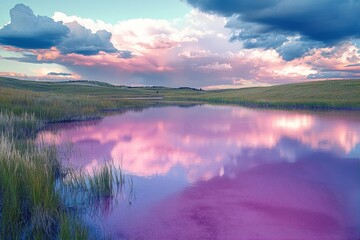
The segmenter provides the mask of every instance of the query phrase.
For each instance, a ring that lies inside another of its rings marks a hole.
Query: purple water
[[[107,160],[111,159],[133,178],[133,193],[125,193],[119,204],[100,220],[101,229],[116,239],[312,239],[316,240],[323,239],[360,239],[360,112],[303,112],[253,109],[231,106],[197,106],[191,108],[169,107],[153,108],[138,112],[130,112],[120,115],[107,117],[100,121],[82,126],[62,125],[55,131],[44,131],[38,138],[50,142],[54,141],[61,150],[71,143],[76,154],[69,155],[66,163],[75,168],[81,167],[89,171],[103,164]],[[130,196],[132,204],[128,204]]]

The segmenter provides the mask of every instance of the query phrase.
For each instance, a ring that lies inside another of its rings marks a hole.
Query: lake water
[[[310,112],[252,109],[234,106],[210,106],[206,105],[186,108],[176,107],[151,108],[138,112],[127,112],[83,125],[75,124],[59,125],[56,130],[43,131],[39,137],[49,142],[55,142],[59,149],[64,149],[70,144],[77,154],[66,155],[66,164],[89,171],[111,159],[131,177],[133,185],[132,191],[125,191],[117,205],[97,220],[102,230],[109,234],[115,239],[285,239],[332,239],[360,239],[360,112]]]

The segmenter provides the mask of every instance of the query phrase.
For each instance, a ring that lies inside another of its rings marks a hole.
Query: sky
[[[134,0],[72,1],[68,0],[56,1],[24,0],[20,2],[9,0],[1,4],[0,15],[0,76],[42,81],[77,80],[97,80],[117,85],[178,87],[184,86],[208,89],[250,87],[319,80],[346,79],[360,79],[360,0],[240,0]]]

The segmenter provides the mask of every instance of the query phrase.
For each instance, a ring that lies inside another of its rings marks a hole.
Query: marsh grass
[[[62,193],[68,196],[72,196],[71,198],[67,197],[68,205],[86,206],[87,210],[92,214],[99,214],[105,215],[109,213],[109,210],[116,206],[120,193],[121,195],[126,181],[132,181],[130,177],[126,180],[126,177],[120,167],[115,166],[113,162],[105,162],[103,165],[90,171],[68,169],[64,181],[62,188]]]
[[[56,169],[53,165],[54,159],[48,160],[52,155],[45,149],[39,150],[36,146],[29,144],[20,151],[16,148],[14,140],[10,139],[2,134],[0,140],[0,191],[1,233],[2,239],[18,239],[24,235],[37,236],[52,237],[53,233],[53,229],[61,212],[61,202],[58,194],[55,189],[56,177]]]
[[[121,168],[117,167],[111,162],[107,162],[102,167],[93,169],[93,175],[89,178],[88,182],[89,186],[89,192],[91,192],[94,198],[111,198],[116,196],[120,188],[125,181],[124,175],[121,170]]]
[[[83,224],[81,220],[75,217],[69,217],[69,215],[64,215],[60,218],[59,229],[59,239],[62,240],[70,240],[74,239],[79,240],[84,240],[89,239],[89,232],[87,229],[86,225]]]
[[[36,134],[39,129],[43,127],[43,122],[37,119],[34,114],[30,114],[25,112],[20,115],[16,115],[11,112],[4,112],[0,111],[0,131],[3,135],[17,139],[32,137]]]
[[[43,125],[42,121],[37,120],[33,114],[24,113],[18,116],[12,113],[0,112],[0,123],[0,239],[88,239],[90,235],[87,226],[82,222],[80,210],[86,209],[95,202],[105,199],[110,200],[115,196],[124,179],[122,171],[109,163],[89,174],[82,173],[78,174],[71,170],[64,168],[59,160],[57,150],[54,145],[36,144],[32,138]],[[82,201],[78,202],[70,199],[78,199],[78,196],[82,196]]]

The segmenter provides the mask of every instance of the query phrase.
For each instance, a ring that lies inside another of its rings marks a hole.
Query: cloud
[[[299,82],[309,79],[337,78],[341,77],[354,78],[360,74],[360,57],[359,42],[341,43],[334,47],[329,47],[324,43],[307,38],[298,34],[290,35],[284,31],[274,34],[259,24],[245,22],[241,25],[237,17],[226,18],[222,16],[208,14],[197,10],[193,10],[182,18],[170,20],[152,19],[133,19],[121,21],[115,24],[109,24],[99,21],[92,21],[75,16],[68,17],[64,14],[57,14],[57,20],[65,22],[74,36],[68,35],[68,41],[47,49],[23,49],[15,47],[5,46],[0,47],[0,52],[5,51],[2,60],[12,64],[16,61],[28,64],[28,69],[35,69],[35,63],[45,68],[47,64],[55,64],[65,67],[64,69],[46,69],[35,76],[45,76],[50,72],[69,72],[78,74],[84,79],[104,81],[115,84],[138,85],[161,85],[173,87],[188,86],[197,88],[234,87],[265,85],[272,85],[293,82]],[[105,27],[105,40],[101,41],[99,34]],[[239,42],[236,37],[240,33],[243,40]],[[11,71],[0,66],[0,71]],[[32,76],[32,72],[19,70]],[[241,27],[245,28],[246,32],[239,32]],[[229,36],[234,36],[233,41],[229,41]],[[75,19],[79,23],[72,23]]]
[[[218,14],[230,18],[226,26],[230,28],[234,31],[232,40],[236,39],[242,41],[245,48],[253,48],[276,49],[287,61],[302,56],[311,50],[320,46],[332,46],[344,41],[360,38],[360,16],[358,13],[360,10],[360,1],[346,0],[321,0],[317,1],[275,0],[258,1],[248,0],[237,1],[225,0],[186,0],[189,4],[203,11]],[[288,39],[299,38],[294,42]]]
[[[156,51],[163,51],[177,46],[182,40],[178,34],[178,29],[174,28],[170,22],[166,20],[148,19],[129,19],[131,20],[121,21],[113,26],[113,37],[112,41],[117,48],[126,49],[130,50],[138,55],[143,55],[155,50]]]
[[[46,75],[51,76],[69,76],[74,75],[70,73],[58,72],[50,72]]]
[[[17,78],[25,78],[28,77],[24,74],[15,72],[0,72],[0,77],[4,77]]]
[[[315,48],[323,47],[326,45],[319,41],[312,40],[297,34],[293,35],[290,35],[283,32],[275,31],[268,31],[264,26],[254,23],[241,22],[237,18],[231,17],[225,26],[233,30],[232,34],[229,41],[234,41],[238,40],[242,42],[244,48],[248,49],[261,48],[266,50],[270,49],[274,49],[282,56],[284,60],[289,61],[301,57],[305,55]]]
[[[314,40],[326,42],[335,42],[346,39],[360,37],[360,23],[359,25],[360,16],[358,13],[360,10],[360,2],[351,0],[325,0],[313,1],[307,0],[303,1],[291,0],[266,0],[261,1],[245,0],[235,2],[230,0],[187,0],[188,3],[200,9],[208,12],[217,13],[226,16],[230,16],[236,14],[240,21],[259,24],[269,31],[275,30],[300,34]]]
[[[316,49],[312,51],[312,53],[304,57],[302,61],[306,63],[311,64],[312,68],[315,72],[308,75],[308,79],[331,79],[360,78],[360,65],[358,64],[360,61],[360,57],[359,48],[352,44],[347,43],[338,46],[325,48]]]
[[[23,73],[9,72],[0,72],[0,77],[6,77],[22,79],[26,80],[43,81],[49,81],[56,80],[54,81],[63,80],[79,80],[83,78],[79,75],[74,73],[54,72],[43,73],[50,70],[46,69],[41,69],[38,71],[36,71],[35,75],[28,75]]]
[[[51,18],[44,16],[35,16],[31,8],[22,4],[17,4],[14,8],[10,10],[11,22],[0,30],[0,44],[12,46],[25,49],[48,49],[52,47],[57,47],[62,54],[66,54],[73,53],[85,55],[95,55],[101,52],[115,53],[117,50],[110,41],[112,34],[105,30],[97,30],[95,33],[76,22],[71,22],[64,25],[62,21],[56,22]]]
[[[52,47],[57,45],[65,39],[69,33],[69,28],[65,26],[60,22],[56,22],[51,18],[44,16],[35,16],[33,12],[29,7],[22,4],[18,4],[10,10],[11,22],[3,27],[0,31],[0,44],[13,46],[26,49],[44,49]]]
[[[95,33],[93,33],[88,29],[76,22],[75,22],[65,24],[70,29],[70,33],[69,37],[65,39],[58,45],[58,49],[64,54],[72,53],[86,55],[97,55],[100,51],[104,52],[111,53],[117,52],[117,50],[110,41],[112,34],[104,30],[99,30]]]
[[[199,70],[207,72],[226,71],[231,70],[232,68],[231,64],[227,63],[223,63],[215,62],[215,63],[204,65],[198,67]]]
[[[131,51],[127,50],[120,50],[119,53],[118,57],[121,58],[125,59],[129,59],[133,57],[133,55]]]
[[[274,49],[282,56],[284,60],[289,61],[293,60],[294,59],[302,57],[307,54],[309,54],[312,49],[321,48],[326,46],[323,43],[316,41],[304,39],[302,37],[298,36],[293,36],[295,37],[288,37],[286,41],[280,46]]]
[[[60,21],[66,24],[67,23],[77,22],[81,25],[95,33],[100,30],[105,30],[109,32],[113,31],[112,30],[112,25],[100,20],[95,20],[97,21],[88,18],[84,18],[76,16],[69,16],[64,13],[60,12],[55,12],[53,16],[52,17],[55,21],[59,22]]]
[[[308,79],[352,79],[356,78],[356,79],[360,78],[360,73],[354,73],[346,71],[323,71],[325,72],[321,72],[314,74],[310,74],[308,77]]]
[[[235,77],[232,84],[219,85],[207,86],[202,89],[207,90],[211,90],[230,89],[236,89],[254,87],[260,87],[271,86],[267,83],[262,83],[258,81],[249,80],[243,79],[237,79]]]
[[[257,84],[266,85],[277,84],[287,82],[297,82],[306,79],[308,75],[316,73],[309,64],[297,61],[289,62],[284,61],[278,53],[270,49],[243,49],[243,45],[236,42],[229,42],[227,37],[232,31],[225,27],[226,18],[200,12],[194,9],[182,19],[170,20],[136,19],[122,21],[108,28],[113,29],[111,40],[117,48],[121,47],[129,50],[122,50],[115,54],[101,53],[91,56],[72,54],[60,57],[57,62],[66,65],[67,68],[88,78],[100,80],[105,78],[112,83],[118,84],[120,80],[122,84],[148,85],[185,86],[200,87],[217,85],[242,87],[248,84],[252,86]],[[101,24],[94,23],[92,29],[98,29]],[[48,54],[41,54],[53,56],[57,51],[53,51]],[[233,80],[243,79],[242,83]],[[194,79],[201,79],[201,81],[194,81]]]

